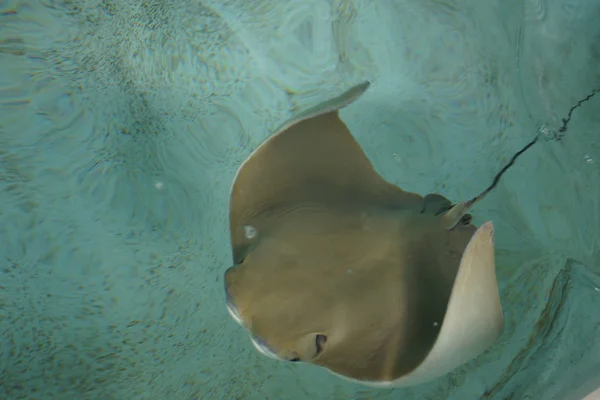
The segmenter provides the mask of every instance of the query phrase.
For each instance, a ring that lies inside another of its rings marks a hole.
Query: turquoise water
[[[235,0],[221,1],[40,0],[36,1],[0,1],[0,395],[0,399],[512,399],[579,400],[600,384],[600,94],[574,110],[566,132],[558,132],[571,107],[600,87],[600,4],[597,0],[383,1],[350,0],[262,1]],[[473,210],[476,225],[491,219],[496,227],[497,268],[507,329],[498,342],[483,355],[436,381],[408,389],[374,390],[343,381],[312,365],[280,363],[259,355],[225,310],[222,275],[231,262],[227,221],[230,184],[239,165],[270,132],[297,111],[330,98],[364,79],[372,81],[372,89],[340,114],[377,169],[390,182],[419,193],[439,192],[457,202],[483,190],[513,154],[537,134],[563,139],[541,141],[507,173],[496,190]]]

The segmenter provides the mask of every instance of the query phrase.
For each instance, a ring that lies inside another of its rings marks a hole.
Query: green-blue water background
[[[496,227],[497,265],[507,331],[488,352],[445,377],[423,386],[396,390],[371,390],[341,380],[314,366],[278,363],[259,355],[225,311],[221,278],[230,261],[227,222],[229,188],[238,165],[274,128],[297,111],[326,99],[367,78],[374,84],[364,97],[340,114],[385,179],[420,194],[437,191],[456,201],[478,194],[515,151],[538,134],[555,135],[571,107],[600,85],[600,3],[596,0],[383,0],[261,0],[66,0],[0,1],[0,399],[357,399],[510,399],[578,400],[600,384],[600,94],[576,109],[562,141],[544,141],[522,157],[493,193],[473,212],[476,224],[492,219]]]

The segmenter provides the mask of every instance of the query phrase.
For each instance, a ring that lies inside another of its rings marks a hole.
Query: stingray
[[[301,113],[275,131],[241,165],[235,177],[230,196],[230,235],[233,263],[224,276],[227,308],[233,319],[248,331],[252,344],[263,354],[278,360],[318,365],[341,377],[373,387],[407,386],[423,383],[444,375],[481,354],[496,341],[505,328],[495,269],[494,228],[492,221],[474,226],[469,210],[494,188],[506,166],[490,187],[473,199],[455,204],[440,194],[431,193],[424,196],[403,190],[383,179],[377,172],[339,115],[339,110],[359,98],[370,85],[365,81],[337,97]],[[514,157],[525,151],[534,141]]]

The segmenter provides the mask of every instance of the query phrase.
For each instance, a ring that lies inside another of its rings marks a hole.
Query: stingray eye
[[[289,360],[291,362],[299,362],[300,360],[300,358],[298,357],[296,357]]]
[[[315,338],[316,353],[315,356],[318,356],[323,350],[323,346],[327,341],[327,336],[321,334],[317,334]]]

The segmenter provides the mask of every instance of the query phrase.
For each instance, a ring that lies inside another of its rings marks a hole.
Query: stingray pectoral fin
[[[488,221],[477,230],[468,244],[462,258],[439,334],[433,347],[423,362],[409,374],[394,382],[394,386],[407,386],[422,383],[444,375],[481,354],[500,336],[504,328],[503,316],[495,270],[494,243],[494,228],[492,222]]]
[[[283,125],[264,142],[242,163],[235,177],[230,196],[230,228],[234,262],[239,264],[252,245],[259,242],[263,233],[274,228],[272,224],[277,224],[276,214],[306,206],[321,208],[345,206],[349,208],[397,208],[421,210],[423,198],[418,194],[407,192],[384,180],[377,172],[338,114],[340,109],[358,99],[369,85],[365,82],[349,89],[341,95],[307,110]]]
[[[424,214],[438,215],[442,213],[447,211],[452,208],[452,203],[448,199],[441,195],[436,193],[431,193],[424,196],[423,208],[421,212]]]
[[[315,106],[309,108],[300,112],[291,119],[285,122],[274,131],[276,132],[283,132],[292,126],[299,122],[326,114],[333,111],[337,111],[352,103],[365,93],[370,86],[370,82],[364,81],[352,87],[340,95],[336,97],[327,100]]]

